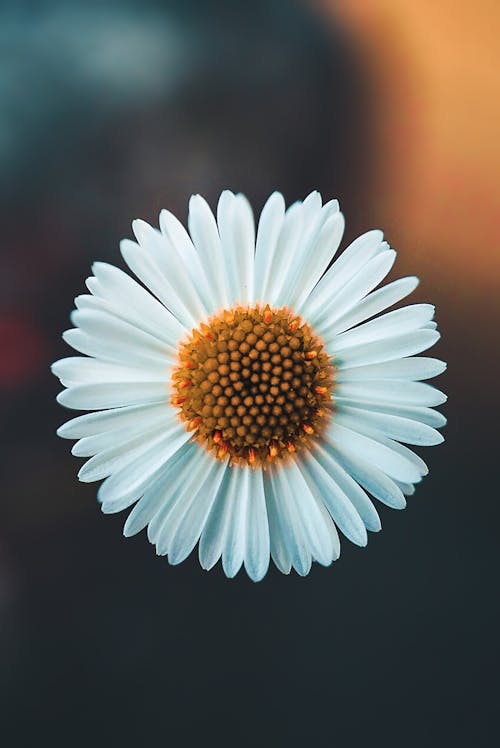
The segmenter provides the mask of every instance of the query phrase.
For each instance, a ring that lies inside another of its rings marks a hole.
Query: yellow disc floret
[[[179,347],[179,363],[173,374],[173,405],[177,407],[187,429],[219,459],[231,458],[231,464],[259,466],[289,455],[314,439],[323,431],[332,409],[333,367],[322,342],[309,325],[287,308],[274,309],[258,306],[237,307],[213,316],[207,323],[202,323]]]

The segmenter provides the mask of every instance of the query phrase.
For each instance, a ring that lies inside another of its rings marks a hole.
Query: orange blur
[[[494,0],[442,0],[438,3],[428,0],[310,0],[328,20],[341,25],[350,37],[369,96],[372,175],[366,174],[369,187],[364,229],[383,227],[387,239],[398,251],[397,275],[416,274],[423,281],[411,301],[433,300],[444,339],[431,354],[447,359],[450,368],[443,385],[455,394],[457,403],[469,396],[471,383],[480,378],[482,385],[475,394],[475,403],[485,402],[491,409],[498,400],[497,372],[500,361],[497,330],[500,317],[500,66],[500,4]]]
[[[400,269],[431,276],[439,274],[441,286],[454,292],[457,283],[476,289],[474,293],[498,291],[500,284],[500,136],[500,55],[499,51],[500,3],[490,0],[471,3],[465,0],[421,0],[417,3],[410,0],[317,0],[317,4],[345,27],[353,40],[361,61],[362,74],[368,79],[373,104],[374,174],[369,211],[373,223],[384,228],[391,244],[400,249]]]

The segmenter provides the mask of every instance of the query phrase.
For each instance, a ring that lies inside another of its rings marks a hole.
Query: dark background
[[[3,3],[0,9],[0,136],[2,228],[0,405],[2,410],[2,520],[0,524],[0,690],[2,743],[7,746],[272,745],[486,746],[495,743],[498,696],[498,411],[498,253],[479,256],[474,246],[457,247],[444,238],[434,247],[412,229],[414,218],[402,203],[377,210],[384,182],[378,134],[386,119],[368,61],[356,39],[356,30],[331,3],[281,2],[138,2],[92,3]],[[94,258],[121,264],[117,241],[130,233],[130,219],[139,216],[156,223],[159,208],[168,207],[185,221],[188,195],[201,191],[214,207],[222,187],[246,192],[258,212],[272,189],[281,189],[290,203],[317,187],[327,200],[338,195],[347,219],[347,240],[385,220],[386,238],[400,250],[396,275],[418,274],[422,282],[413,299],[435,301],[444,339],[433,353],[451,364],[439,384],[450,394],[445,445],[422,454],[432,469],[403,513],[380,507],[383,529],[363,550],[343,541],[341,559],[328,569],[316,566],[305,580],[273,570],[256,586],[242,574],[228,581],[219,566],[208,575],[200,569],[195,553],[178,568],[157,557],[144,534],[126,541],[122,537],[123,516],[102,516],[95,498],[96,486],[77,483],[78,462],[54,431],[68,416],[54,401],[59,385],[49,372],[49,362],[70,353],[59,337]],[[407,168],[406,156],[423,146],[409,137],[406,150],[390,152],[393,180]],[[463,217],[453,184],[445,197]]]

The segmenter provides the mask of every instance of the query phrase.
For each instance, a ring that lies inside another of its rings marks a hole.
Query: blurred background
[[[0,6],[0,199],[3,233],[0,284],[0,390],[2,446],[2,520],[0,524],[0,697],[4,746],[193,745],[199,741],[220,746],[286,745],[491,746],[497,731],[498,673],[498,388],[500,139],[499,3],[492,1],[330,0],[124,0],[114,3],[4,1]],[[347,239],[378,226],[399,252],[396,275],[417,274],[422,282],[411,300],[435,302],[443,339],[432,353],[450,363],[439,385],[449,393],[447,440],[441,448],[421,451],[432,470],[402,514],[381,507],[383,530],[363,550],[344,542],[342,558],[329,569],[315,566],[307,579],[272,572],[257,586],[242,575],[229,582],[218,568],[208,575],[200,570],[196,554],[178,568],[156,557],[144,534],[125,542],[122,535],[123,516],[101,516],[94,486],[77,483],[78,461],[54,431],[69,415],[54,402],[59,383],[49,374],[49,363],[70,353],[59,337],[95,258],[122,265],[117,245],[136,216],[156,223],[160,207],[169,207],[184,221],[189,194],[200,191],[213,206],[222,187],[246,192],[258,212],[272,189],[281,189],[290,203],[317,187],[326,199],[338,196],[347,219]]]

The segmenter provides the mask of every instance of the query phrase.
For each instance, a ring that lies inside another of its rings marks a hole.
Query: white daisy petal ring
[[[146,528],[150,540],[173,565],[182,562],[198,544],[201,567],[209,570],[221,559],[225,574],[232,578],[242,566],[256,582],[266,574],[271,557],[280,571],[308,574],[313,560],[327,566],[340,555],[339,530],[356,545],[367,545],[367,530],[377,532],[381,525],[372,498],[399,510],[427,471],[424,461],[405,445],[435,445],[444,440],[437,430],[446,420],[435,408],[447,399],[440,391],[422,381],[444,372],[445,364],[434,358],[416,357],[439,340],[431,304],[417,304],[387,311],[416,288],[416,277],[403,278],[375,290],[390,271],[396,255],[377,230],[361,235],[330,265],[342,239],[344,220],[337,201],[323,203],[317,191],[286,209],[282,194],[272,193],[262,211],[256,232],[250,205],[243,195],[224,191],[219,198],[216,219],[202,196],[191,197],[187,231],[171,213],[162,210],[159,231],[139,219],[132,224],[137,241],[123,240],[120,251],[139,282],[112,265],[96,262],[87,284],[90,294],[76,297],[71,329],[62,337],[83,356],[64,358],[52,366],[65,388],[57,398],[65,407],[93,412],[74,418],[57,430],[60,436],[76,440],[72,454],[89,458],[78,474],[82,481],[104,480],[98,494],[105,514],[132,508],[123,531],[128,537]]]

